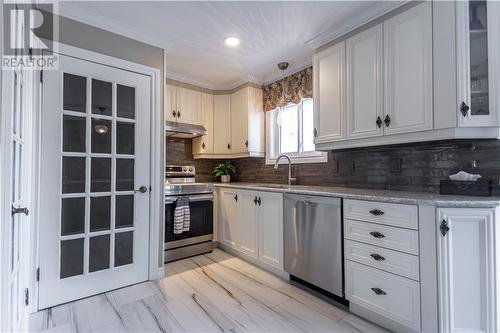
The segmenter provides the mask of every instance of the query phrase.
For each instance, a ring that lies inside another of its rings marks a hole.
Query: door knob
[[[134,191],[135,192],[146,193],[148,189],[147,188],[146,186],[141,186],[139,189]]]
[[[11,216],[15,215],[16,214],[23,214],[27,216],[29,215],[29,209],[27,207],[23,207],[15,208],[13,205],[11,211]]]

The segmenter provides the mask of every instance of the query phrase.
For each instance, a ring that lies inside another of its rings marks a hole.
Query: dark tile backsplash
[[[296,177],[299,185],[318,185],[417,191],[438,193],[440,180],[445,179],[451,174],[462,170],[472,173],[478,173],[487,178],[500,178],[500,140],[449,140],[409,144],[339,150],[328,153],[328,163],[292,165],[292,176]],[[265,165],[265,158],[246,158],[232,160],[238,171],[238,180],[246,182],[281,183],[286,183],[288,166],[281,164],[278,170],[274,170],[272,165]],[[197,181],[212,181],[211,169],[221,161],[209,160],[193,160],[191,139],[171,139],[167,140],[167,164],[194,164],[197,169]],[[472,161],[476,161],[476,167],[472,167]]]

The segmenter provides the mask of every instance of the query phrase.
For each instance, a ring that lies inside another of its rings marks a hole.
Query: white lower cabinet
[[[495,225],[496,209],[456,208],[442,208],[437,211],[438,218],[436,228],[438,235],[437,247],[438,257],[438,281],[440,332],[498,332],[500,328],[498,324],[498,301],[499,293],[497,289],[498,277],[498,248],[494,241],[498,238],[499,232]]]
[[[220,188],[218,197],[221,198],[219,205],[219,239],[222,244],[231,248],[249,257],[254,258],[263,263],[279,269],[283,269],[283,197],[281,193],[254,191],[236,189]]]
[[[418,282],[353,262],[347,261],[345,268],[346,270],[346,297],[351,301],[387,318],[400,323],[417,331],[420,331],[420,286]]]

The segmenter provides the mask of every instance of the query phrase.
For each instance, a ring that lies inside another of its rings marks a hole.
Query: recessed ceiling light
[[[224,41],[226,45],[231,47],[236,46],[240,44],[240,40],[238,38],[234,37],[226,37]]]

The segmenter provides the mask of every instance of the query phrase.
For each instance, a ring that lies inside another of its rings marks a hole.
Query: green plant
[[[213,173],[215,177],[219,177],[223,175],[235,175],[236,173],[236,169],[229,161],[227,162],[221,163],[216,166],[213,171]]]

